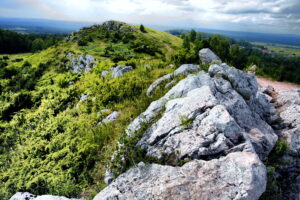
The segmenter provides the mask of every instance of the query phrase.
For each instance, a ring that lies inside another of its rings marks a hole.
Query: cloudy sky
[[[229,30],[280,33],[300,34],[300,0],[0,0],[0,17],[6,17],[29,18],[41,18],[74,21],[101,22],[111,19],[137,24],[156,25],[175,27],[187,27]]]

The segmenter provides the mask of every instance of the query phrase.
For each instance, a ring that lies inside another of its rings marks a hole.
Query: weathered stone
[[[90,95],[89,94],[85,94],[81,96],[80,101],[83,102],[81,101],[86,101]]]
[[[27,192],[18,192],[9,199],[11,200],[85,200],[83,199],[68,198],[61,196],[45,195],[37,196]]]
[[[117,111],[114,111],[110,114],[104,119],[100,122],[97,124],[100,125],[105,124],[116,121],[119,117],[120,115],[121,114]]]
[[[208,48],[204,48],[199,51],[199,56],[202,63],[202,64],[207,65],[213,63],[222,63],[221,59],[216,55]]]
[[[126,200],[155,199],[159,200],[170,199],[195,200],[202,199],[236,199],[251,200],[258,199],[265,189],[266,185],[266,169],[259,159],[255,154],[247,152],[236,152],[221,158],[208,161],[194,160],[187,163],[181,167],[164,166],[156,164],[146,165],[139,163],[137,167],[133,168],[121,175],[95,197],[94,200]]]
[[[112,73],[112,77],[115,78],[122,76],[123,76],[123,74],[132,70],[133,70],[133,67],[131,66],[118,66],[116,67],[111,69]]]
[[[149,107],[146,110],[146,111],[139,115],[128,127],[126,131],[128,135],[130,135],[135,132],[139,130],[142,126],[142,124],[149,123],[156,118],[159,113],[163,110],[165,104],[169,99],[176,98],[184,96],[191,90],[199,87],[203,85],[207,85],[213,84],[213,83],[208,75],[202,72],[201,72],[197,75],[190,75],[186,78],[182,80],[166,93],[165,96],[158,100],[151,103]]]
[[[128,66],[120,65],[116,67],[112,67],[110,70],[106,70],[101,72],[101,76],[105,78],[107,75],[111,74],[113,78],[117,78],[123,76],[124,74],[125,73],[133,70],[133,67],[132,66]]]
[[[233,67],[229,67],[228,65],[224,64],[219,65],[215,64],[209,67],[209,74],[212,76],[220,76],[224,79],[229,81],[234,89],[239,93],[246,99],[250,99],[250,97],[255,95],[258,90],[258,85],[255,76],[250,74],[244,73],[244,72]]]
[[[89,55],[85,55],[85,56],[81,54],[77,57],[73,58],[73,56],[73,54],[70,58],[69,56],[70,60],[72,58],[74,59],[71,60],[70,64],[71,72],[78,73],[85,72],[89,72],[94,66],[94,64],[93,64],[96,60],[93,56]]]
[[[257,92],[257,82],[252,80],[247,74],[240,71],[236,72],[237,79],[244,78],[248,78],[251,80],[246,84],[239,83],[236,88],[232,88],[232,84],[220,76],[214,76],[220,72],[211,70],[211,77],[202,72],[196,75],[191,75],[181,81],[175,86],[163,97],[159,100],[151,104],[147,110],[143,113],[128,126],[127,133],[130,135],[141,128],[141,124],[146,123],[150,124],[157,115],[163,111],[162,116],[156,123],[152,124],[138,143],[147,153],[147,155],[159,158],[176,154],[175,159],[181,159],[186,157],[193,158],[217,157],[221,155],[225,155],[232,151],[255,151],[262,158],[268,155],[277,140],[277,136],[272,129],[263,119],[273,120],[273,113],[275,117],[276,112],[266,99],[264,95]],[[240,89],[242,92],[246,85],[249,87],[248,95],[250,100],[247,102],[236,90]],[[228,133],[229,129],[220,129],[220,123],[233,129],[231,134]],[[232,119],[228,121],[220,121],[220,116],[228,116],[224,119]],[[223,65],[224,71],[229,71],[228,66]],[[235,83],[235,75],[230,79]],[[265,116],[263,112],[268,109],[268,112]],[[190,126],[182,126],[188,122]],[[262,106],[265,110],[261,111]],[[214,114],[217,111],[218,115]]]
[[[290,90],[288,91],[283,91],[279,92],[276,100],[279,107],[280,105],[282,108],[283,109],[293,104],[295,104],[300,105],[300,90]]]
[[[176,70],[172,73],[164,75],[165,76],[161,77],[154,82],[150,85],[147,91],[147,95],[150,96],[156,88],[162,84],[164,82],[168,81],[177,76],[182,75],[187,75],[193,72],[198,72],[200,70],[200,66],[199,65],[185,64],[183,65],[182,65]]]
[[[28,192],[17,192],[17,193],[13,195],[10,199],[11,200],[34,200],[36,197],[36,195],[34,195]]]

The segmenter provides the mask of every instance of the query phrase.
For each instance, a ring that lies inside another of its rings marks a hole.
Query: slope
[[[166,67],[170,62],[171,55],[181,46],[182,40],[174,36],[147,28],[145,34],[136,27],[120,22],[109,21],[101,25],[96,25],[82,29],[56,45],[43,51],[33,54],[14,55],[4,56],[1,61],[0,76],[0,167],[0,199],[7,199],[18,191],[27,191],[36,194],[49,194],[73,197],[81,195],[87,197],[92,196],[104,187],[103,178],[105,166],[110,162],[110,157],[115,148],[117,142],[124,132],[125,127],[153,101],[164,93],[164,88],[159,89],[156,97],[149,98],[145,94],[148,87],[155,79],[175,69]],[[103,71],[119,65],[132,66],[133,70],[117,78],[101,76]],[[114,111],[118,111],[120,115],[117,121],[102,126],[100,122]],[[92,61],[85,65],[88,60]]]

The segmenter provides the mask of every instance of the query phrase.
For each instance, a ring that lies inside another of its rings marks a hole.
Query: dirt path
[[[275,90],[276,91],[278,92],[283,91],[295,89],[300,89],[300,85],[298,85],[290,83],[289,83],[274,81],[265,78],[261,78],[257,77],[257,80],[260,86],[265,87],[269,86],[268,85],[272,86]]]

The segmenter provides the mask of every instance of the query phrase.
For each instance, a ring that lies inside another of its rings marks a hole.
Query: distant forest
[[[35,52],[49,47],[57,43],[57,41],[61,40],[67,35],[65,34],[23,34],[7,30],[0,29],[0,54],[22,53],[29,52]]]
[[[196,62],[198,58],[195,52],[197,52],[202,48],[210,48],[225,62],[241,70],[245,70],[254,64],[258,66],[257,74],[262,76],[271,78],[278,81],[286,81],[300,84],[300,57],[294,56],[290,57],[279,55],[274,55],[264,54],[261,49],[254,48],[257,47],[246,41],[241,40],[237,40],[219,35],[197,32],[194,30],[190,31],[174,30],[169,32],[182,38],[183,40],[183,50],[176,55],[174,59],[176,63],[191,63]]]

